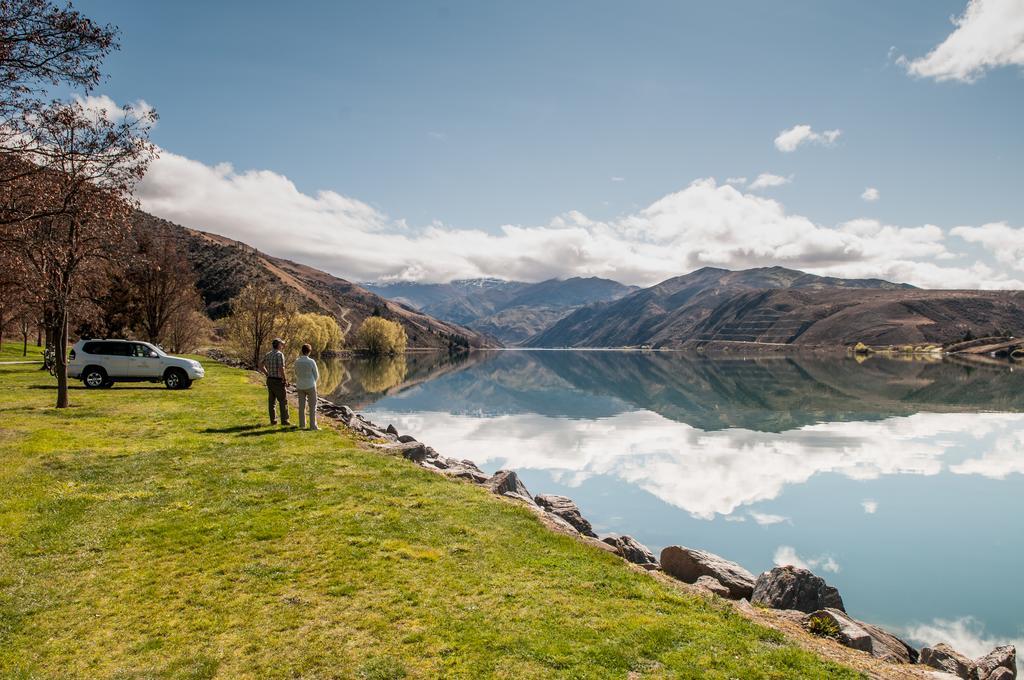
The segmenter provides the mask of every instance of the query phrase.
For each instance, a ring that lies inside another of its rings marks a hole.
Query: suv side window
[[[131,345],[132,349],[132,354],[134,357],[147,358],[157,355],[148,347],[138,343],[134,343]]]
[[[131,356],[131,345],[126,342],[110,342],[105,343],[104,354],[115,356]]]
[[[82,349],[84,353],[90,354],[97,355],[106,353],[103,347],[104,343],[96,342],[87,342]]]

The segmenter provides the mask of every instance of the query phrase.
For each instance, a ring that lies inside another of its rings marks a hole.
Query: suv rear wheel
[[[108,386],[109,380],[107,375],[103,368],[95,366],[89,366],[83,371],[82,380],[85,387],[89,389],[96,389]]]
[[[191,383],[186,374],[183,370],[177,368],[173,368],[167,370],[164,376],[164,380],[165,386],[169,389],[186,389],[190,387]]]

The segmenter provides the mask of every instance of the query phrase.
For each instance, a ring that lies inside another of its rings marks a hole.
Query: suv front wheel
[[[106,372],[102,368],[94,366],[90,366],[82,373],[82,380],[85,387],[89,389],[96,389],[106,387],[109,382]]]
[[[164,379],[165,386],[169,389],[186,389],[190,387],[191,382],[184,371],[180,369],[174,368],[165,372]]]

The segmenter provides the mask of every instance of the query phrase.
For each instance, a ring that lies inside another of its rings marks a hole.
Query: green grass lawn
[[[857,676],[790,645],[776,632],[753,625],[727,607],[674,590],[628,568],[614,557],[544,529],[529,512],[469,484],[451,482],[399,459],[364,450],[338,431],[283,431],[264,426],[264,391],[247,373],[207,362],[207,377],[187,392],[135,383],[98,391],[72,390],[70,410],[54,411],[53,379],[29,366],[0,366],[0,678],[438,678],[624,678],[631,669],[643,677],[720,678],[840,678]]]
[[[34,338],[29,341],[27,348],[27,356],[23,354],[24,347],[22,342],[13,342],[5,341],[0,344],[0,361],[30,360],[37,361],[42,359],[43,348],[36,346]]]

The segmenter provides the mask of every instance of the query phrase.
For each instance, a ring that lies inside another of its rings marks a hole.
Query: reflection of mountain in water
[[[410,355],[405,377],[375,394],[360,388],[360,380],[347,380],[335,396],[360,408],[388,395],[388,410],[488,414],[536,413],[547,416],[578,418],[605,417],[640,408],[704,430],[735,428],[779,432],[819,422],[875,420],[923,411],[1024,411],[1024,376],[1019,372],[964,366],[947,362],[896,361],[875,357],[861,364],[847,358],[808,356],[727,358],[671,353],[541,351],[525,352],[474,353],[468,360],[438,355]],[[367,370],[355,362],[349,371]]]
[[[573,384],[538,362],[534,352],[498,352],[494,353],[473,353],[476,364],[462,364],[457,372],[451,371],[438,379],[432,375],[429,382],[422,381],[419,388],[405,390],[388,401],[388,409],[401,412],[442,411],[457,414],[493,415],[538,413],[550,416],[574,418],[602,418],[630,410],[630,406],[612,395],[582,392]]]
[[[452,372],[468,369],[490,356],[482,353],[460,354],[450,354],[442,352],[419,352],[397,357],[376,358],[360,357],[320,361],[321,374],[330,376],[330,382],[325,386],[321,377],[321,396],[329,400],[349,405],[353,408],[360,409],[388,396],[402,392],[422,383],[438,379]]]

